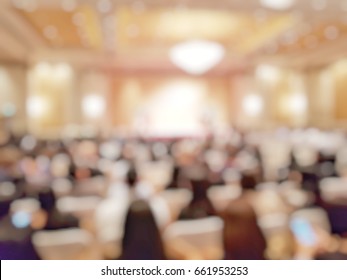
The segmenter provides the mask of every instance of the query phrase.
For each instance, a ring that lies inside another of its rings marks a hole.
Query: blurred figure
[[[8,210],[8,214],[4,218],[0,220],[0,259],[5,260],[36,260],[40,259],[36,251],[32,242],[32,237],[35,230],[41,227],[42,223],[38,221],[39,205],[37,201],[33,199],[19,200],[13,202]]]
[[[255,212],[253,208],[244,196],[234,201],[233,201],[221,215],[224,220],[225,225],[224,230],[225,259],[232,260],[262,260],[265,258],[266,242],[262,232],[257,224],[257,220]]]
[[[77,227],[80,225],[78,219],[71,215],[67,214],[63,214],[57,209],[55,196],[53,192],[49,187],[39,193],[39,200],[41,204],[41,208],[46,211],[47,219],[46,224],[44,228],[46,230],[52,230],[68,228]]]
[[[207,168],[202,165],[195,165],[197,166],[190,167],[186,169],[186,174],[187,178],[189,178],[191,185],[193,193],[193,197],[191,202],[187,207],[183,209],[178,219],[195,219],[202,218],[215,215],[215,210],[207,195],[207,191],[210,186],[207,177],[208,172]]]
[[[122,242],[122,253],[120,257],[121,260],[161,260],[165,259],[164,249],[160,233],[159,231],[149,204],[143,200],[137,200],[130,205],[125,222],[124,235]]]

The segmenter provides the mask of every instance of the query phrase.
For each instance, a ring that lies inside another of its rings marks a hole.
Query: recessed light
[[[285,10],[291,8],[295,2],[295,0],[260,0],[260,2],[264,7],[276,10]]]

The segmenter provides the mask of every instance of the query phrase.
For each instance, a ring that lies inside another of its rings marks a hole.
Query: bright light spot
[[[289,105],[291,109],[292,112],[296,114],[301,114],[306,112],[307,108],[307,99],[305,95],[300,93],[298,93],[291,96]]]
[[[14,214],[13,215],[11,219],[12,220],[12,224],[17,228],[25,228],[29,226],[31,222],[31,216],[30,214],[23,211],[21,211]]]
[[[88,95],[83,99],[82,106],[83,111],[86,117],[95,118],[101,117],[104,112],[105,108],[105,101],[103,97],[99,95]]]
[[[256,70],[256,76],[259,80],[267,82],[274,83],[278,81],[280,77],[280,69],[274,66],[270,65],[259,65]]]
[[[224,48],[220,44],[213,42],[196,40],[182,43],[175,46],[170,50],[170,58],[173,64],[174,64],[181,69],[190,74],[197,75],[204,74],[218,64],[222,59],[225,53]]]
[[[263,102],[262,98],[259,95],[253,94],[246,96],[243,101],[243,109],[246,114],[250,116],[256,116],[260,114],[262,112],[263,108]]]
[[[56,64],[55,71],[55,76],[56,78],[61,80],[65,80],[69,79],[72,75],[72,71],[71,66],[65,63],[61,63],[57,65]]]
[[[28,98],[27,105],[27,112],[29,117],[34,118],[38,118],[43,117],[46,113],[48,109],[48,104],[47,100],[42,97],[38,96],[32,96]]]
[[[147,102],[144,114],[146,118],[144,126],[146,127],[146,132],[154,136],[171,136],[201,135],[203,132],[201,125],[202,107],[204,100],[205,88],[204,84],[181,81],[174,81],[176,82],[169,83],[158,89],[150,100]]]
[[[277,10],[284,10],[288,9],[293,6],[293,5],[295,2],[295,0],[260,0],[260,3],[265,7]]]
[[[37,78],[42,79],[49,79],[51,78],[53,74],[52,73],[52,68],[50,64],[45,62],[41,62],[36,65],[34,69],[35,75]]]

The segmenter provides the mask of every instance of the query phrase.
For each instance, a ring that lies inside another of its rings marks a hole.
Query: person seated
[[[255,211],[245,196],[241,196],[239,199],[232,201],[226,209],[220,214],[224,221],[224,237],[225,259],[230,260],[261,260],[265,259],[265,253],[267,245],[262,232],[257,223],[257,219]]]
[[[122,252],[119,259],[124,260],[164,260],[165,258],[164,248],[160,233],[153,214],[150,207],[149,203],[143,200],[137,200],[132,202],[127,212],[124,230],[124,235],[122,241]]]
[[[46,211],[47,219],[46,224],[44,228],[46,230],[52,230],[68,228],[79,227],[79,220],[75,217],[71,215],[67,214],[63,214],[57,209],[56,204],[56,199],[53,192],[50,188],[47,188],[39,193],[39,200],[41,204],[41,208]]]
[[[190,182],[193,192],[193,196],[192,200],[188,206],[183,209],[179,217],[180,220],[195,219],[202,218],[215,215],[215,210],[212,204],[207,195],[207,191],[210,186],[209,182],[207,178],[207,169],[202,165],[196,165],[186,169],[186,175]]]

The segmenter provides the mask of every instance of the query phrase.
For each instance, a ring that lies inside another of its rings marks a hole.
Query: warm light
[[[225,53],[224,47],[219,44],[214,42],[196,40],[182,43],[175,46],[170,50],[170,58],[173,64],[174,64],[181,69],[190,74],[197,75],[204,74],[218,64],[222,59]]]
[[[92,118],[97,118],[101,116],[104,112],[105,106],[105,101],[103,97],[95,94],[96,95],[89,95],[84,98],[82,104],[82,108],[85,115],[86,116]]]
[[[280,71],[277,67],[270,65],[259,65],[256,70],[256,78],[262,81],[273,83],[278,81],[280,77]]]
[[[285,10],[293,6],[295,0],[260,0],[260,3],[265,7],[277,10]]]
[[[63,80],[68,80],[72,75],[72,69],[69,64],[64,63],[60,63],[55,66],[55,75],[56,79]]]
[[[288,106],[289,105],[291,109],[291,111],[295,114],[302,114],[306,112],[307,108],[307,99],[305,95],[301,93],[297,93],[291,96]]]
[[[39,118],[44,116],[48,109],[48,105],[47,100],[42,97],[38,96],[30,96],[27,103],[27,112],[29,117],[34,118]]]
[[[263,108],[263,101],[261,97],[259,95],[255,94],[250,94],[245,97],[243,101],[243,109],[246,114],[250,116],[256,116],[260,114],[262,112]]]

